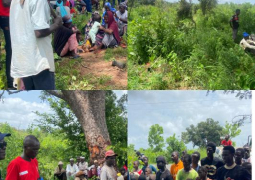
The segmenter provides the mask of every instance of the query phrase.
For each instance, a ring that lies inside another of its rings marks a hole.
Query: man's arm
[[[2,0],[2,3],[4,7],[10,7],[11,3],[11,0]]]
[[[59,28],[61,25],[62,27],[62,18],[60,17],[56,17],[54,20],[54,24],[53,24],[49,27],[51,28],[39,30],[35,30],[35,34],[37,38],[40,38],[48,36],[53,32]]]

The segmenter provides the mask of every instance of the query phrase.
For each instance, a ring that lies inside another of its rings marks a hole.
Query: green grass
[[[116,58],[127,57],[127,49],[125,49],[121,47],[116,47],[118,48],[112,48],[114,49],[110,48],[106,49],[104,59],[108,61],[114,59],[112,58]]]

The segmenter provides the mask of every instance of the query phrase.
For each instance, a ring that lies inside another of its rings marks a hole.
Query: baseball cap
[[[0,131],[0,140],[2,140],[7,136],[11,136],[11,134],[9,133],[1,133]]]
[[[115,154],[113,150],[108,150],[107,152],[106,150],[105,157],[112,156],[117,156],[119,155]]]

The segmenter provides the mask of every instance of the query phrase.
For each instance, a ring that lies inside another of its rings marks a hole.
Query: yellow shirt
[[[184,168],[183,163],[180,159],[179,161],[176,165],[175,163],[171,165],[170,172],[173,178],[173,180],[176,180],[176,178],[178,171]]]

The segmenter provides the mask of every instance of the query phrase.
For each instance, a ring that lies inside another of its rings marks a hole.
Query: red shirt
[[[10,7],[4,7],[2,1],[3,0],[0,0],[0,16],[5,16],[9,17]]]
[[[7,175],[5,180],[38,180],[39,176],[38,167],[38,162],[36,158],[31,160],[30,162],[26,161],[19,156],[16,159],[12,160],[8,166],[7,171]]]
[[[223,140],[222,140],[221,144],[225,146],[232,146],[232,141],[230,140],[226,141],[225,139]]]

